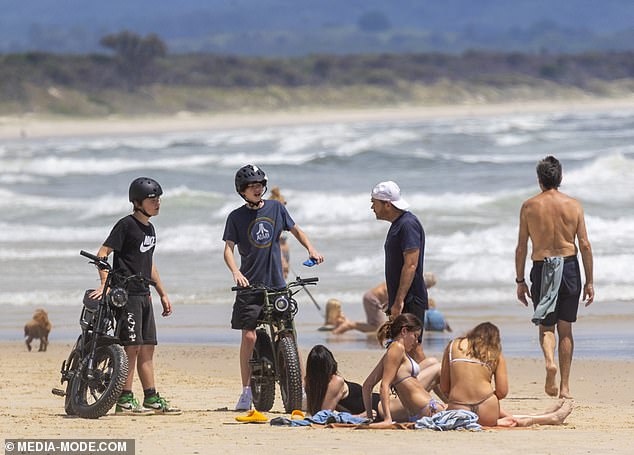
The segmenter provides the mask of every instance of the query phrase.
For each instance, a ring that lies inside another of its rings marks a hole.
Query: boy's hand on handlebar
[[[89,294],[89,297],[92,299],[99,299],[102,297],[103,291],[104,293],[103,287],[99,287]]]
[[[172,314],[172,308],[171,303],[168,296],[164,294],[161,298],[161,303],[163,307],[162,317],[166,317]]]
[[[249,283],[248,279],[239,271],[237,271],[233,273],[233,277],[236,284],[237,285],[241,287],[245,287],[249,286]]]

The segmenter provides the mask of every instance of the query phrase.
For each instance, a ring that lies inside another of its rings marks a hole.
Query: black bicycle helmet
[[[242,193],[250,183],[256,183],[260,182],[263,186],[267,186],[267,180],[265,172],[256,166],[252,165],[246,165],[239,169],[236,174],[235,179],[235,188],[238,193]]]
[[[160,197],[163,193],[160,184],[154,179],[147,177],[140,177],[131,182],[129,189],[129,202],[141,202],[147,198]]]

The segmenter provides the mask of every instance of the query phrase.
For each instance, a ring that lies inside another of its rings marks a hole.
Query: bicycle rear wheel
[[[294,410],[300,410],[302,407],[302,383],[299,357],[295,340],[293,336],[289,334],[282,334],[278,342],[277,349],[277,371],[279,376],[280,388],[282,398],[286,412],[290,413]]]
[[[72,391],[73,383],[75,380],[75,376],[77,372],[80,360],[80,356],[79,352],[76,348],[69,357],[69,362],[68,371],[72,373],[72,376],[67,382],[65,398],[65,413],[68,415],[75,415],[76,413],[74,410],[72,403]]]

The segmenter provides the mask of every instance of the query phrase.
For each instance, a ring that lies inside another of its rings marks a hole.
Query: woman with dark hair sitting
[[[334,410],[342,412],[348,412],[355,415],[362,414],[365,410],[361,387],[358,383],[345,380],[338,372],[338,365],[331,351],[323,345],[316,345],[311,350],[307,358],[305,384],[305,389],[307,397],[308,412],[313,415],[321,410]],[[377,413],[379,398],[378,393],[372,395],[372,409]]]
[[[415,421],[424,416],[431,416],[437,411],[445,409],[445,405],[434,399],[429,392],[439,377],[440,371],[440,364],[436,359],[428,357],[418,365],[413,358],[419,343],[419,338],[422,332],[423,325],[421,320],[413,314],[404,313],[397,316],[394,320],[385,322],[378,330],[377,336],[381,344],[387,344],[387,351],[365,381],[362,388],[367,418],[372,418],[372,391],[375,385],[380,382],[380,405],[379,410],[384,422],[390,424],[394,421]],[[400,400],[399,407],[389,405],[392,390]]]

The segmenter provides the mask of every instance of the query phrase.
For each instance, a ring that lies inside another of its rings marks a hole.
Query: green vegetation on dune
[[[470,104],[530,100],[574,99],[598,97],[625,97],[634,95],[634,52],[557,55],[469,52],[460,55],[430,54],[316,55],[299,58],[253,58],[211,55],[166,55],[165,50],[149,39],[153,54],[138,54],[138,42],[126,50],[111,42],[115,55],[68,56],[40,53],[0,55],[0,114],[40,113],[45,114],[99,116],[114,114],[136,115],[180,112],[257,111],[309,107],[317,108],[457,104]]]

